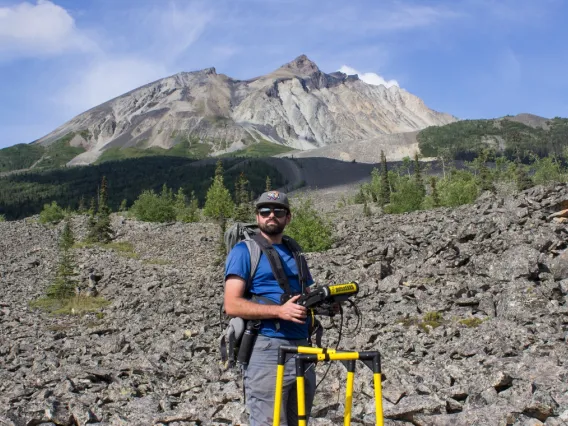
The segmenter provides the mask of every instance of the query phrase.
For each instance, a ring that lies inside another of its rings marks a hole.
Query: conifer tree
[[[249,197],[248,185],[248,181],[242,171],[235,185],[235,189],[236,201],[237,204],[234,217],[236,221],[246,222],[252,219],[252,206],[251,201]]]
[[[78,208],[78,212],[82,214],[83,212],[84,214],[86,210],[85,199],[84,195],[82,195],[79,202]]]
[[[60,258],[58,267],[55,279],[51,286],[47,289],[47,298],[62,300],[68,299],[74,295],[77,283],[74,260],[71,250],[72,246],[74,243],[74,237],[69,220],[66,220],[64,228],[59,240]]]
[[[74,235],[72,231],[69,217],[66,217],[65,223],[59,242],[59,246],[61,250],[65,251],[66,250],[70,250],[75,242]]]
[[[431,195],[433,203],[433,207],[439,207],[441,203],[440,201],[440,197],[437,188],[437,178],[433,175],[430,179],[431,193]]]
[[[203,211],[204,215],[222,223],[233,215],[234,209],[234,203],[228,190],[224,185],[223,172],[223,166],[221,160],[218,160],[214,178],[212,184],[208,190]]]
[[[112,230],[110,222],[110,209],[107,204],[108,196],[107,180],[105,176],[103,176],[98,196],[98,206],[96,214],[92,214],[89,223],[90,227],[87,240],[91,242],[109,243],[112,238]],[[92,211],[94,211],[94,201],[92,204]]]
[[[269,176],[267,174],[266,179],[265,188],[265,192],[271,191],[272,189],[271,184],[271,180]]]
[[[121,212],[126,212],[128,209],[127,204],[127,200],[125,199],[123,199],[120,205],[119,210]]]
[[[492,179],[491,172],[488,167],[486,163],[489,160],[490,154],[489,150],[485,149],[480,153],[479,159],[479,180],[480,188],[485,191],[490,191],[495,192],[495,187]]]
[[[415,152],[414,159],[414,174],[415,182],[418,188],[422,191],[422,192],[423,197],[426,193],[422,176],[422,171],[421,164],[420,164],[418,152]]]
[[[515,178],[516,185],[518,190],[522,191],[532,187],[533,184],[525,168],[521,163],[517,161],[516,163]]]
[[[196,196],[195,191],[192,190],[189,203],[187,219],[188,222],[198,222],[200,218],[199,215],[199,209],[198,200]]]
[[[380,190],[381,190],[379,197],[379,203],[382,207],[390,202],[390,186],[388,172],[386,156],[382,150],[380,155],[381,159],[381,186]]]
[[[187,214],[187,200],[184,191],[181,186],[175,196],[174,207],[176,214],[176,219],[179,221],[186,221],[185,217]]]

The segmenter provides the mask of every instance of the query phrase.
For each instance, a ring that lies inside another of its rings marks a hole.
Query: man
[[[250,293],[262,299],[268,299],[275,304],[258,303],[247,298],[245,294],[246,284],[250,277],[250,254],[245,244],[241,242],[234,246],[226,261],[224,307],[228,315],[249,320],[261,320],[259,332],[248,365],[243,368],[246,404],[250,415],[250,426],[272,425],[273,420],[274,398],[278,352],[280,345],[306,346],[308,342],[308,325],[306,308],[295,303],[300,296],[296,295],[281,305],[280,298],[284,291],[280,286],[273,273],[267,258],[263,253],[250,287]],[[292,219],[287,194],[275,191],[262,193],[256,204],[256,219],[262,236],[272,245],[279,255],[289,283],[291,293],[300,293],[302,289],[294,256],[283,242],[283,231]],[[298,425],[296,390],[295,360],[292,356],[286,363],[282,399],[282,409],[280,421],[281,426]],[[315,374],[313,366],[306,373],[306,413],[310,413],[315,391]],[[313,284],[312,277],[308,274],[307,286]]]

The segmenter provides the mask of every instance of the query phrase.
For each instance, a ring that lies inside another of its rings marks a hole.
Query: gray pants
[[[274,398],[279,345],[302,346],[307,346],[307,340],[291,340],[272,338],[258,335],[248,366],[243,369],[246,403],[250,416],[250,426],[271,426],[273,422]],[[297,394],[296,381],[295,358],[291,355],[285,365],[280,422],[281,426],[294,426],[298,425],[297,410]],[[306,369],[305,378],[305,384],[306,414],[310,414],[315,392],[315,368],[312,364]]]

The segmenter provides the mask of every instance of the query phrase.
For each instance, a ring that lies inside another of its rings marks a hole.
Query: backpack
[[[245,288],[245,298],[270,304],[275,302],[261,296],[251,295],[250,290],[253,278],[259,265],[261,255],[264,253],[268,260],[274,275],[285,294],[290,295],[291,293],[287,277],[282,266],[280,257],[271,244],[263,238],[257,224],[237,222],[225,231],[224,238],[227,255],[238,242],[243,241],[249,250],[251,263],[250,276]],[[220,311],[220,323],[222,331],[219,344],[222,364],[225,369],[232,367],[236,364],[237,356],[243,334],[247,327],[247,320],[238,317],[230,318],[224,313],[224,306],[221,302]],[[303,290],[308,280],[308,269],[306,261],[297,242],[290,237],[284,235],[283,242],[292,253],[296,262],[300,283]]]

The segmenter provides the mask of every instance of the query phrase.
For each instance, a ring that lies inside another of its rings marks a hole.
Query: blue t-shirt
[[[251,284],[250,293],[261,296],[280,304],[280,298],[284,291],[274,276],[268,260],[262,252],[259,263]],[[278,331],[276,327],[276,320],[261,320],[261,327],[259,333],[265,336],[290,339],[304,339],[308,337],[308,321],[304,324],[298,324],[290,321],[278,320],[280,327]],[[251,269],[250,254],[244,242],[240,242],[233,247],[226,260],[225,281],[230,274],[238,276],[247,282],[250,276]],[[291,293],[301,293],[301,285],[299,281],[297,266],[292,253],[284,244],[273,244],[281,259],[283,268],[287,276]],[[312,276],[308,275],[307,285],[313,284]]]

